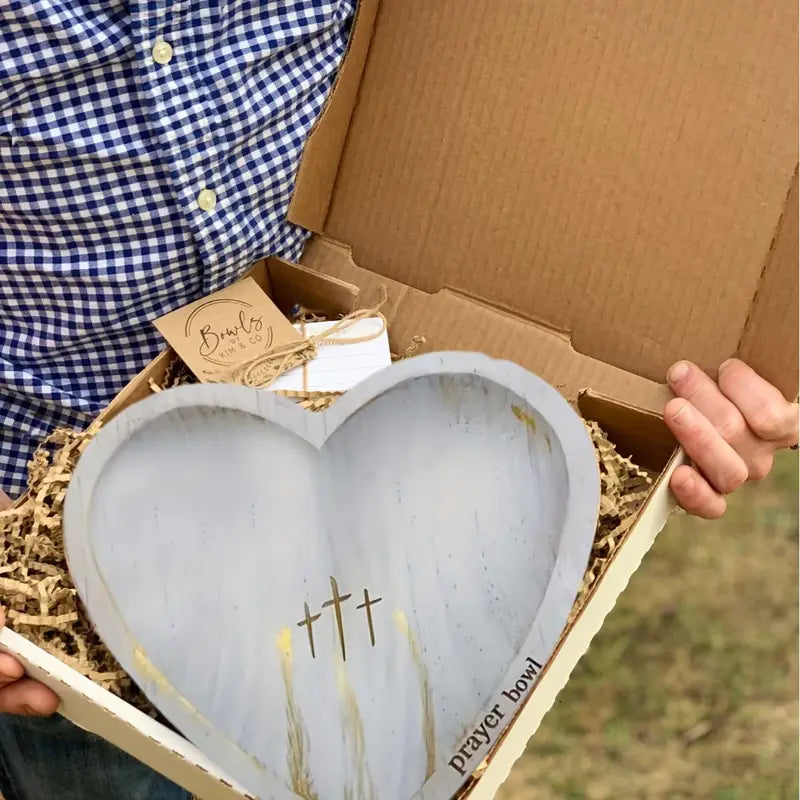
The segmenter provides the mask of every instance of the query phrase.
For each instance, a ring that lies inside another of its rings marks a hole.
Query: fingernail
[[[721,373],[723,371],[734,363],[735,359],[733,358],[729,358],[724,361],[720,366],[718,371]]]
[[[685,379],[689,372],[689,366],[686,362],[682,361],[673,365],[670,369],[667,376],[669,383],[676,384]]]
[[[689,424],[691,416],[689,403],[684,403],[676,413],[672,416],[672,420],[677,423],[683,425]]]

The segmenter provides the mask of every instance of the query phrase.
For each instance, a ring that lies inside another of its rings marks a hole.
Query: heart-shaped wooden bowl
[[[101,430],[83,454],[70,485],[65,506],[65,545],[75,585],[101,638],[158,709],[210,758],[260,798],[402,799],[450,797],[481,761],[531,690],[563,631],[589,558],[599,504],[599,479],[593,446],[581,419],[552,387],[516,365],[469,353],[435,353],[399,362],[352,389],[324,412],[315,415],[268,391],[211,384],[174,388],[133,405]]]

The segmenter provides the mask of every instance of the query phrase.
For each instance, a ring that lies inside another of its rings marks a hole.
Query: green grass
[[[793,800],[798,797],[798,465],[797,454],[786,452],[779,455],[773,474],[766,482],[747,486],[731,498],[728,514],[721,521],[705,522],[683,515],[673,518],[660,536],[500,792],[499,800],[604,800],[702,798],[713,800]]]

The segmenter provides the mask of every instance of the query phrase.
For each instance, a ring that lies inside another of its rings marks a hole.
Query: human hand
[[[0,653],[0,713],[34,716],[47,716],[56,712],[59,704],[58,698],[49,688],[25,676],[23,666],[10,654]],[[5,612],[0,608],[0,627],[5,626]]]
[[[730,359],[721,365],[717,383],[692,362],[682,361],[672,366],[668,374],[668,384],[677,396],[666,404],[664,415],[666,423],[694,465],[679,465],[671,478],[670,487],[680,506],[693,515],[707,519],[720,518],[726,510],[725,495],[736,490],[749,480],[761,480],[769,475],[776,451],[798,444],[798,404],[787,401],[781,392],[762,378],[740,359]]]

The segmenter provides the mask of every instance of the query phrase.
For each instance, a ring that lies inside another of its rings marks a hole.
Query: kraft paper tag
[[[274,348],[303,340],[301,335],[252,278],[246,278],[228,287],[155,320],[156,327],[200,382],[227,380],[234,368],[263,354]]]

